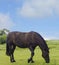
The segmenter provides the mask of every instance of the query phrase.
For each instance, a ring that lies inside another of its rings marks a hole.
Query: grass
[[[24,49],[18,48],[15,50],[15,54],[14,52],[16,62],[14,63],[10,63],[10,62],[9,58],[10,59],[7,55],[6,57],[5,51],[5,47],[6,48],[4,43],[4,45],[0,45],[0,65],[59,65],[59,40],[54,41],[56,40],[50,40],[48,41],[47,42],[47,43],[50,49],[50,64],[49,62],[48,64],[44,62],[46,61],[42,58],[41,53],[42,55],[40,48],[37,47],[35,50],[35,54],[33,60],[34,58],[35,63],[27,63],[27,59],[30,57],[30,53],[29,49]]]

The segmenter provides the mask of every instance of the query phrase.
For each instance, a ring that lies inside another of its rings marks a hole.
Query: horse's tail
[[[8,43],[6,43],[6,55],[9,56],[10,56],[10,52]]]

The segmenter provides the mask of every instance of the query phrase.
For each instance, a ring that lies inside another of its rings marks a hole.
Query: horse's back
[[[36,41],[40,41],[39,42],[44,40],[41,36],[41,35],[36,32],[33,31],[29,32],[17,32],[13,31],[15,32],[10,32],[7,37],[7,40],[15,42],[16,42],[20,43],[18,42],[23,43],[35,43]]]

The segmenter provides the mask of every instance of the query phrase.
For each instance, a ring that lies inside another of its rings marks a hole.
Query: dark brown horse
[[[31,31],[31,32],[24,33],[22,32],[10,32],[7,37],[6,49],[6,53],[9,57],[10,55],[10,60],[11,62],[15,62],[13,52],[14,54],[14,51],[16,47],[17,46],[21,48],[29,48],[31,52],[31,56],[28,60],[28,64],[30,62],[34,62],[33,59],[34,53],[34,49],[38,46],[39,46],[42,52],[42,56],[45,60],[47,64],[48,63],[50,62],[49,55],[49,50],[47,45],[45,41],[42,37],[41,35],[36,32]]]

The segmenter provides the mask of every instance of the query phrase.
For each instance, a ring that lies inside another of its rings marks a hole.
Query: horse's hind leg
[[[34,53],[34,49],[35,48],[31,47],[29,48],[31,52],[31,56],[28,60],[28,64],[29,62],[34,63],[33,59]]]
[[[15,62],[13,52],[14,54],[14,51],[16,47],[15,45],[11,45],[10,48],[10,60],[11,62]]]

